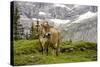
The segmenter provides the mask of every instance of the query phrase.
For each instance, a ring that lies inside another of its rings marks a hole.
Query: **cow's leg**
[[[53,56],[55,52],[54,49],[55,49],[53,44],[50,44],[50,46],[52,50],[51,54],[52,52],[52,54]]]
[[[46,49],[46,53],[48,56],[48,43]]]
[[[45,52],[45,42],[43,42],[41,43],[42,51],[42,56]]]
[[[46,43],[43,43],[42,47],[43,45],[43,54],[46,53]]]
[[[41,40],[41,38],[39,38],[39,41],[42,52],[42,56],[43,54],[44,49],[43,44]]]
[[[56,48],[56,56],[58,56],[58,48]]]
[[[55,45],[56,47],[55,51],[56,49],[56,56],[58,56],[59,50],[59,44],[56,43]]]
[[[42,52],[42,56],[44,52],[44,48],[42,44],[40,42]]]
[[[53,46],[53,49],[52,54],[55,55],[55,48]]]
[[[43,42],[41,46],[42,46],[42,56],[44,54],[45,50],[45,44]]]
[[[49,42],[47,42],[46,47],[46,53],[48,56],[48,54]]]
[[[40,41],[40,45],[42,50],[42,56],[44,53],[44,47],[42,43]]]
[[[52,46],[53,52],[52,50],[54,56],[56,52],[56,44],[52,44]]]
[[[44,53],[44,47],[42,45],[42,56]]]

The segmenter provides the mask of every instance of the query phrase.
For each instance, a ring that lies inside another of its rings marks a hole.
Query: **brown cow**
[[[48,46],[51,46],[54,50],[55,52],[56,50],[56,55],[58,55],[59,47],[60,38],[60,34],[58,30],[53,27],[50,26],[46,20],[45,22],[42,22],[44,23],[40,26],[42,26],[43,34],[45,34],[45,39],[46,37],[48,42],[47,49],[47,54],[48,52]]]
[[[39,24],[38,20],[37,23],[37,27],[39,39],[39,41],[41,45],[42,49],[42,53],[46,50],[48,56],[48,47],[51,46],[54,50],[55,51],[57,56],[58,56],[59,47],[60,35],[58,30],[50,26],[47,21],[45,21],[41,24]]]

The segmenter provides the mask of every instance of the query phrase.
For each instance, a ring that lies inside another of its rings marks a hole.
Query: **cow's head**
[[[51,33],[48,31],[49,25],[47,21],[41,21],[37,20],[34,27],[35,27],[36,33],[35,35],[36,37],[41,36],[46,37],[50,37]]]
[[[49,25],[47,21],[44,21],[41,25],[43,26],[41,27],[48,28],[49,26]]]
[[[35,31],[36,31],[35,36],[38,37],[39,35],[43,35],[44,32],[43,27],[43,23],[42,25],[43,21],[41,21],[37,20],[34,25]]]
[[[47,21],[45,21],[41,24],[42,28],[42,31],[46,38],[50,38],[51,34],[52,33],[48,30],[50,30],[50,26]]]

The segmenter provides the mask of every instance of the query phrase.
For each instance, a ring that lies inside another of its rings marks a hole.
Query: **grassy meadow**
[[[41,49],[39,44],[38,40],[20,40],[16,41],[12,41],[14,42],[13,46],[14,44],[14,54],[13,52],[14,56],[14,65],[18,66],[21,65],[31,65],[44,64],[48,64],[63,63],[78,62],[94,61],[98,60],[97,59],[97,44],[92,42],[88,42],[82,41],[74,42],[68,41],[60,43],[60,52],[59,56],[57,56],[52,53],[52,50],[53,49],[49,48],[49,54],[48,56],[45,54],[42,55]]]

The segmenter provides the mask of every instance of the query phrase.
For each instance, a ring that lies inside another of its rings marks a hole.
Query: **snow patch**
[[[70,22],[70,20],[66,20],[54,19],[50,19],[50,21],[54,22],[54,27],[59,27],[60,24],[65,24]]]
[[[62,4],[54,4],[55,7],[67,8],[65,9],[72,10],[70,8]]]
[[[38,19],[36,18],[32,18],[33,21],[36,21]]]
[[[88,12],[79,16],[76,20],[77,21],[71,22],[74,23],[79,23],[83,20],[91,18],[97,15],[97,13],[95,13],[88,11]]]
[[[67,6],[60,4],[54,4],[54,6],[59,7],[63,7],[63,8]]]
[[[52,21],[57,24],[64,24],[70,22],[70,20],[66,20],[54,19],[49,19]]]
[[[39,15],[46,15],[46,13],[44,12],[39,12]]]

